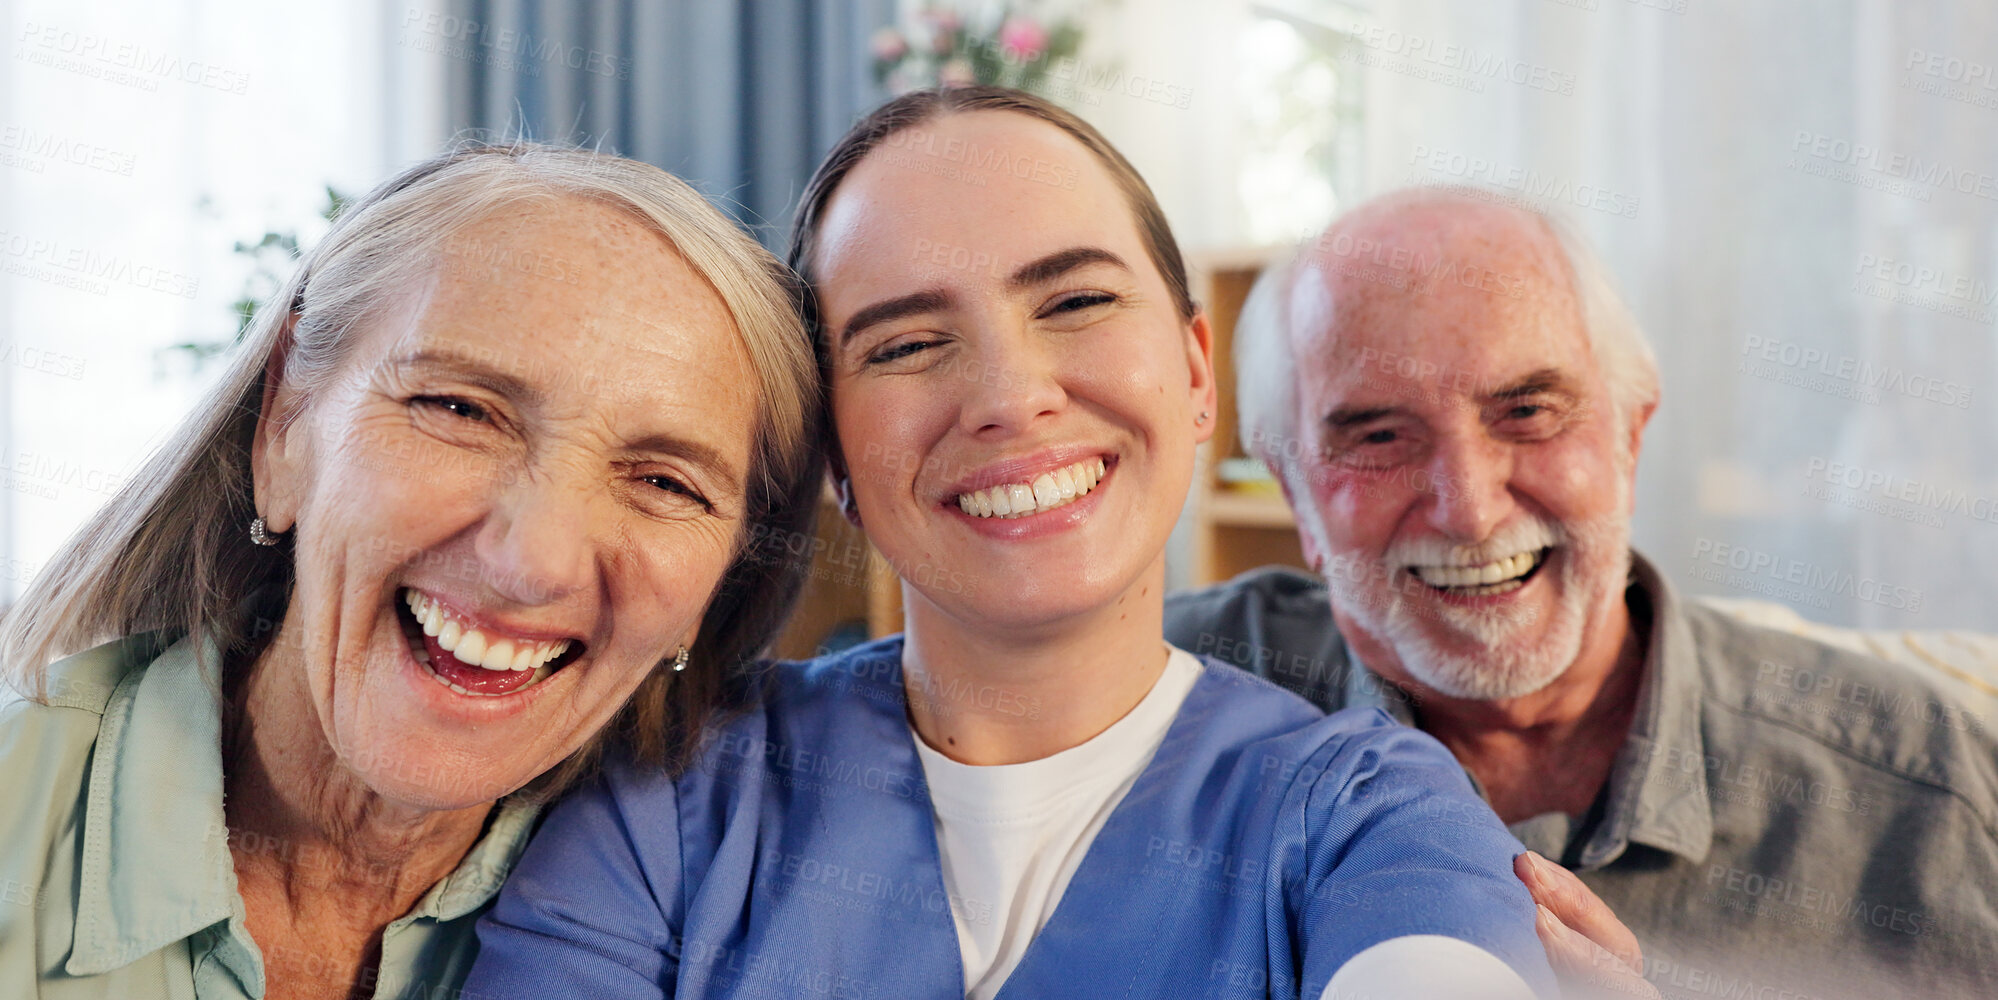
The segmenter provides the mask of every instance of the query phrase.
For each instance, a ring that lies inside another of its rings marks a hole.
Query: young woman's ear
[[[837,504],[841,513],[848,522],[857,529],[862,527],[860,517],[854,497],[850,478],[842,457],[837,448],[832,448],[828,458],[828,472]]]
[[[1186,329],[1185,343],[1190,375],[1189,389],[1191,408],[1194,415],[1196,441],[1204,443],[1212,437],[1216,423],[1218,397],[1215,382],[1212,327],[1205,312],[1196,312]]]

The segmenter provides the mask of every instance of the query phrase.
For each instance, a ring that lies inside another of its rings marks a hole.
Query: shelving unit
[[[1306,565],[1296,537],[1294,517],[1273,479],[1240,484],[1224,482],[1220,472],[1227,460],[1249,458],[1239,442],[1233,350],[1235,326],[1244,300],[1264,267],[1285,252],[1281,247],[1189,254],[1189,276],[1196,300],[1204,306],[1212,326],[1218,403],[1214,436],[1205,447],[1192,498],[1193,584],[1197,586],[1220,582],[1253,568],[1269,564]]]
[[[879,637],[901,629],[901,591],[898,577],[860,531],[844,519],[829,489],[821,498],[812,571],[796,608],[774,647],[775,656],[799,660],[816,655],[836,629],[864,630],[866,638]]]

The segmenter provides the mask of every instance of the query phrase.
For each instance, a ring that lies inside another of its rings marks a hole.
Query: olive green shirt
[[[186,640],[165,647],[153,633],[111,642],[51,665],[45,704],[17,700],[0,707],[0,998],[254,1000],[266,993],[264,957],[246,931],[224,814],[220,700],[212,645],[200,657]],[[473,927],[526,843],[537,809],[524,803],[502,802],[460,866],[383,932],[380,964],[365,984],[376,998],[455,998],[477,950]],[[351,974],[327,962],[329,977]]]
[[[1633,725],[1603,790],[1587,816],[1549,813],[1510,825],[1523,844],[1574,870],[1640,938],[1649,963],[1646,974],[1667,999],[1723,997],[1759,1000],[1998,998],[1998,745],[1990,719],[1938,678],[1681,602],[1651,564],[1635,553],[1627,603],[1648,647]],[[1380,706],[1405,724],[1419,725],[1421,704],[1358,663],[1336,630],[1323,582],[1294,570],[1265,567],[1218,586],[1167,598],[1166,640],[1261,674],[1328,709]]]

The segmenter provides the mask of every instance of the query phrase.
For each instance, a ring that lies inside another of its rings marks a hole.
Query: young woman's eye
[[[1064,297],[1057,300],[1045,309],[1042,316],[1049,316],[1061,313],[1074,312],[1112,303],[1117,301],[1116,297],[1107,293],[1097,292],[1084,292]]]
[[[918,340],[899,343],[872,353],[866,359],[865,363],[870,365],[886,363],[906,358],[936,345],[937,341],[926,341]]]
[[[413,402],[445,411],[463,419],[482,422],[488,421],[489,415],[485,409],[477,404],[457,397],[431,396],[421,396],[415,398]]]
[[[643,481],[664,492],[681,496],[698,504],[706,510],[713,511],[713,506],[699,491],[675,478],[664,475],[651,475],[642,477]]]

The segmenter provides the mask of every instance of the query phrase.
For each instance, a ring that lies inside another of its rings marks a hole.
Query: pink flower
[[[893,26],[880,28],[872,37],[871,46],[874,57],[879,61],[891,63],[900,60],[908,51],[909,47],[907,39]]]
[[[930,27],[930,37],[933,51],[940,55],[950,53],[954,47],[955,35],[963,22],[956,11],[946,8],[930,8],[923,13],[923,18]]]
[[[1048,33],[1038,22],[1030,18],[1017,16],[1010,18],[1003,24],[999,33],[1000,46],[1008,57],[1021,62],[1029,62],[1037,58],[1045,51],[1048,41]]]
[[[960,57],[951,59],[940,68],[938,75],[939,85],[945,87],[969,86],[977,83],[975,71],[968,60]]]
[[[943,33],[953,32],[961,26],[962,22],[960,15],[956,10],[948,7],[938,8],[933,7],[926,10],[923,15],[930,23],[936,31]]]

